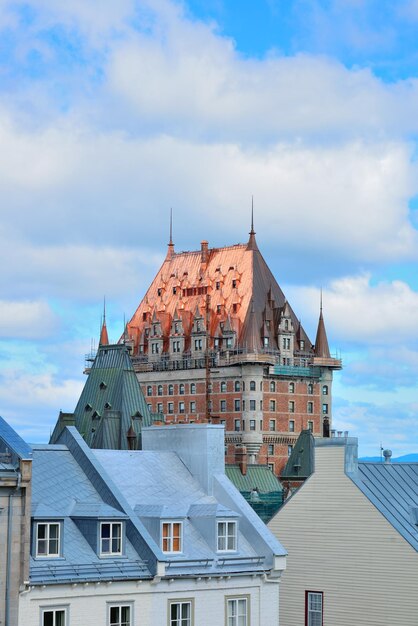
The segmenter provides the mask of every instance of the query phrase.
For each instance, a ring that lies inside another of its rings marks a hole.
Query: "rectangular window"
[[[180,414],[184,414],[185,412],[185,403],[182,401],[180,401],[179,404],[179,412]]]
[[[251,419],[250,422],[250,430],[255,431],[256,429],[256,420]]]
[[[294,413],[295,409],[295,402],[293,401],[289,401],[288,406],[289,413]]]
[[[269,430],[271,431],[275,431],[276,429],[276,423],[274,419],[270,420],[269,421]]]
[[[313,431],[313,421],[308,421],[308,428],[312,433]]]
[[[124,605],[109,605],[109,626],[131,626],[132,622],[132,606],[123,604]]]
[[[169,402],[168,405],[168,412],[169,414],[173,414],[174,412],[174,404],[173,402]]]
[[[270,456],[274,455],[274,444],[268,444],[268,455]]]
[[[174,602],[169,602],[169,626],[192,626],[192,600],[188,601]]]
[[[246,597],[242,597],[238,598],[227,598],[227,626],[248,626],[249,622],[248,615],[248,606],[247,608],[248,598]]]
[[[328,404],[324,403],[322,406],[322,412],[323,414],[327,414],[328,412]]]
[[[42,610],[42,626],[66,626],[67,608],[59,608],[51,609],[47,608]]]
[[[56,522],[52,523],[36,523],[36,557],[60,557],[60,524]]]
[[[294,432],[295,430],[295,421],[293,420],[289,420],[289,432]]]
[[[221,400],[220,405],[220,411],[222,412],[226,412],[226,400]]]
[[[161,413],[162,415],[163,411],[163,405],[162,403],[158,403],[157,406],[157,413]]]
[[[235,399],[234,402],[234,410],[236,411],[240,411],[241,406],[240,399]]]
[[[293,445],[289,444],[288,447],[288,456],[290,457],[291,454],[293,449]]]
[[[101,522],[100,527],[100,555],[122,555],[122,522]]]
[[[269,404],[269,408],[271,412],[275,412],[276,408],[276,401],[274,400],[270,400]]]
[[[250,400],[250,411],[255,411],[256,409],[256,401],[254,400]]]
[[[218,521],[217,526],[217,550],[222,552],[229,551],[236,551],[237,547],[237,523],[234,521]]]
[[[240,431],[240,421],[239,419],[235,419],[234,422],[234,430],[237,431],[235,432]]]
[[[313,412],[313,402],[308,402],[307,405],[307,412],[308,414],[312,414]]]
[[[182,552],[182,522],[162,522],[162,551],[166,553],[178,553]]]
[[[323,592],[315,592],[305,591],[305,613],[306,617],[305,624],[307,626],[322,626],[323,622]]]
[[[191,401],[190,404],[190,413],[195,413],[196,411],[196,403],[195,401]]]

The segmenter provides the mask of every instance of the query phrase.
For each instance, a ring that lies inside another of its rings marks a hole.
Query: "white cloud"
[[[52,335],[57,328],[58,319],[51,309],[48,303],[44,301],[38,301],[26,300],[22,301],[0,300],[0,338],[13,337],[20,339],[41,339]]]
[[[418,293],[403,281],[383,281],[372,285],[370,273],[357,276],[350,276],[333,281],[330,286],[323,290],[324,312],[328,332],[333,338],[333,342],[353,343],[364,346],[372,344],[388,346],[400,345],[407,340],[411,344],[418,335]],[[314,306],[319,300],[319,290],[312,287],[295,287],[288,290],[290,302],[296,303],[295,310],[304,310],[311,313],[311,319],[318,317]]]

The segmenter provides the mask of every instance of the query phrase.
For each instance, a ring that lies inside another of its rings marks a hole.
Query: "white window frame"
[[[238,526],[236,520],[229,520],[223,519],[221,520],[217,520],[217,552],[225,553],[226,552],[237,552],[237,542]]]
[[[123,544],[124,526],[123,522],[119,521],[104,521],[100,523],[100,535],[99,539],[100,543],[100,557],[121,556],[123,553]],[[119,537],[113,535],[113,529],[119,526],[120,532],[119,539],[120,547],[118,551],[113,551],[113,540]],[[110,525],[110,537],[103,537],[102,532],[105,525]],[[109,551],[103,550],[103,541],[109,541]]]
[[[323,592],[313,591],[306,591],[305,597],[306,607],[306,626],[322,626],[323,622]],[[314,606],[314,602],[318,600],[320,597],[320,603]]]
[[[108,603],[107,620],[107,626],[131,626],[134,624],[133,613],[133,602],[128,602],[120,603],[114,602],[116,603]],[[119,609],[117,619],[112,621],[111,617],[111,613],[112,609]],[[129,609],[128,620],[124,619],[122,622],[122,609]]]
[[[193,626],[194,622],[194,601],[191,597],[190,599],[172,600],[168,600],[168,626]],[[180,609],[180,614],[173,617],[171,614],[171,610],[174,605]],[[188,608],[188,614],[183,616],[183,608]]]
[[[41,610],[41,617],[40,622],[41,626],[44,626],[45,622],[45,617],[44,617],[46,613],[52,613],[53,617],[52,626],[57,626],[57,613],[62,612],[64,615],[64,620],[63,624],[58,625],[61,626],[67,626],[68,622],[68,606],[51,606],[47,607],[41,607],[40,612]]]
[[[164,554],[181,554],[183,551],[183,522],[180,520],[162,520],[160,528],[161,542],[161,549]],[[177,550],[173,549],[174,539],[174,525],[176,525],[178,524],[180,528],[179,537],[179,549]],[[164,533],[164,527],[167,526],[169,530],[168,534],[165,538]],[[166,540],[168,544],[167,549],[164,549],[164,541]]]
[[[225,598],[226,604],[225,608],[226,616],[226,626],[249,626],[250,622],[250,617],[249,613],[250,607],[249,596],[228,597]]]
[[[61,523],[56,521],[50,522],[45,521],[36,522],[36,558],[59,558],[61,555]],[[50,530],[51,526],[58,526],[58,534],[57,538],[50,538]],[[46,529],[45,538],[39,538],[39,528],[43,525]],[[57,541],[57,552],[50,552],[50,542],[54,541],[53,542]],[[46,552],[40,552],[39,547],[39,541],[45,542],[46,548]]]

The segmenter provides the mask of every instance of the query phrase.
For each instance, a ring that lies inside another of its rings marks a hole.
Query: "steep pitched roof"
[[[75,410],[72,422],[91,448],[105,448],[128,449],[128,432],[132,426],[137,438],[137,446],[140,447],[141,440],[140,436],[141,426],[150,426],[153,420],[134,370],[127,345],[121,344],[100,346]],[[56,442],[65,425],[69,425],[68,419],[59,419],[51,438],[51,443]]]
[[[326,358],[330,358],[330,354],[325,326],[323,318],[322,309],[322,305],[321,307],[315,343],[315,355],[319,357]]]
[[[313,436],[311,430],[307,429],[306,430],[302,430],[293,448],[290,456],[281,475],[281,480],[306,479],[314,472],[314,455],[315,441]]]
[[[284,306],[285,297],[282,291],[259,250],[255,238],[255,233],[252,229],[248,243],[211,249],[176,253],[172,251],[165,259],[161,267],[128,324],[128,335],[137,347],[144,327],[150,323],[149,313],[155,309],[159,318],[163,312],[172,319],[177,311],[188,311],[195,315],[197,310],[204,316],[206,304],[206,294],[210,294],[210,315],[224,322],[230,316],[232,325],[238,334],[238,344],[245,346],[248,341],[247,332],[254,327],[261,333],[266,302],[270,301],[276,309]],[[302,327],[299,334],[307,347],[312,344]],[[299,327],[297,317],[290,307],[290,314],[295,328]],[[255,321],[250,323],[251,312],[253,304]],[[211,323],[211,327],[216,328],[216,324]]]

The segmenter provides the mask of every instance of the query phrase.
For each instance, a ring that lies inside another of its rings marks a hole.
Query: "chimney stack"
[[[239,445],[241,446],[236,446],[235,453],[236,462],[239,464],[242,475],[245,476],[247,472],[247,449],[245,446]]]
[[[207,264],[209,254],[208,253],[208,241],[204,240],[201,243],[201,263],[203,264]]]

